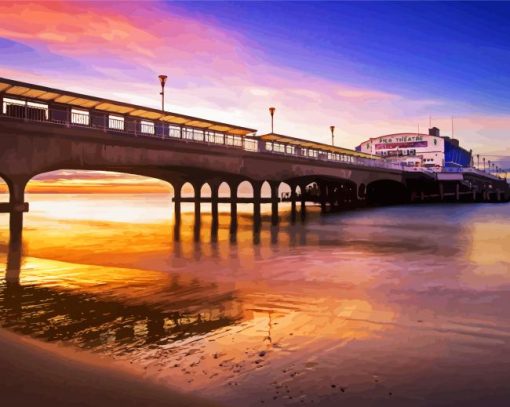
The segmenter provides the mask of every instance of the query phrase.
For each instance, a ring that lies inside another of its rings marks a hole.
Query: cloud
[[[173,3],[153,2],[136,3],[74,2],[1,2],[0,7],[0,36],[34,50],[41,59],[47,58],[48,64],[33,64],[30,54],[16,53],[16,46],[10,47],[12,54],[0,61],[0,75],[154,107],[159,107],[159,86],[157,75],[165,72],[169,77],[166,90],[169,110],[257,128],[263,133],[269,130],[268,106],[276,106],[275,131],[329,143],[329,126],[335,124],[338,144],[351,148],[368,138],[382,134],[416,130],[419,123],[422,130],[427,128],[429,111],[434,114],[434,124],[439,123],[444,133],[450,126],[448,118],[438,114],[450,109],[448,101],[404,97],[397,93],[389,93],[376,89],[359,87],[339,80],[327,79],[274,63],[264,54],[263,44],[255,43],[215,21],[199,15],[188,15]],[[510,118],[472,115],[458,120],[458,133],[463,143],[476,150],[501,151],[506,144],[504,136]]]

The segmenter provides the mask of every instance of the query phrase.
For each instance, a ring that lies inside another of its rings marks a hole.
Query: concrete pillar
[[[20,227],[19,231],[16,231],[10,235],[8,251],[7,256],[7,263],[6,267],[5,278],[8,283],[19,283],[20,273],[21,268],[22,250],[22,230]]]
[[[423,202],[425,200],[425,196],[424,191],[420,191],[420,200]]]
[[[16,239],[21,239],[21,237],[23,226],[23,214],[26,209],[25,206],[25,188],[28,180],[19,178],[10,178],[6,179],[9,189],[9,200],[11,205],[13,205],[13,209],[10,213],[9,223],[10,237],[14,237]]]
[[[460,199],[460,184],[458,183],[456,183],[455,188],[455,197],[456,201],[459,201]]]
[[[444,187],[443,183],[440,182],[439,185],[439,190],[440,200],[443,201],[444,199]]]
[[[235,182],[233,182],[229,184],[229,185],[231,193],[231,202],[230,200],[231,205],[230,214],[231,214],[230,229],[230,233],[234,235],[237,229],[237,196],[239,183]]]
[[[173,199],[174,207],[174,241],[178,242],[180,239],[181,212],[181,192],[182,184],[173,184],[174,190],[174,195]]]
[[[178,185],[174,185],[174,195],[173,199],[174,207],[174,223],[180,223],[181,221],[181,191],[182,185],[180,184],[176,184]]]
[[[217,237],[219,221],[218,216],[218,194],[219,184],[215,183],[210,183],[211,191],[211,234],[212,240],[215,240]]]
[[[197,183],[193,184],[194,190],[194,240],[198,242],[200,238],[201,216],[201,204],[200,200],[201,196],[201,184]]]
[[[327,191],[327,185],[324,183],[319,183],[320,198],[321,214],[322,214],[326,213],[326,209]]]
[[[291,202],[291,223],[295,223],[296,219],[297,212],[296,209],[296,198],[297,200],[296,191],[296,187],[295,183],[290,185],[291,189],[291,196],[290,194]]]
[[[277,225],[279,221],[278,210],[278,199],[279,201],[278,193],[278,189],[280,182],[272,182],[270,183],[271,193],[271,223],[273,226]]]
[[[301,221],[304,221],[306,217],[306,184],[301,184],[300,186],[301,194],[300,199],[301,203],[300,214]]]
[[[200,193],[201,185],[197,183],[198,184],[193,184],[193,188],[195,192],[195,225],[200,225]]]
[[[252,182],[253,192],[253,220],[254,230],[256,231],[260,230],[261,220],[261,189],[262,183],[256,182]]]
[[[5,278],[8,283],[18,283],[19,279],[21,263],[22,251],[23,213],[28,210],[27,206],[24,201],[25,199],[25,189],[28,179],[20,178],[4,178],[9,188],[9,202],[12,207],[9,216],[9,244],[7,256],[7,260]]]

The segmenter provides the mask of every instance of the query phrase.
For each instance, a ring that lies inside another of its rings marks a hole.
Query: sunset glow
[[[0,76],[156,107],[159,103],[157,74],[168,74],[167,93],[167,109],[179,112],[260,129],[261,134],[268,130],[267,106],[277,106],[276,130],[281,133],[327,142],[331,123],[336,124],[339,145],[351,148],[371,136],[428,128],[429,119],[446,134],[451,133],[451,115],[455,116],[455,134],[468,149],[490,155],[504,167],[510,151],[505,143],[506,131],[510,124],[509,106],[505,102],[490,107],[476,89],[466,96],[467,89],[459,89],[462,76],[470,75],[470,71],[458,71],[455,60],[449,59],[448,74],[455,78],[442,92],[430,92],[444,80],[438,76],[435,84],[414,82],[414,89],[404,90],[395,80],[395,73],[387,61],[380,59],[379,66],[357,61],[352,55],[348,38],[354,26],[330,27],[331,47],[322,41],[316,45],[325,52],[314,54],[307,44],[289,43],[282,38],[295,29],[296,20],[313,5],[299,5],[284,19],[280,5],[265,4],[265,8],[274,10],[273,20],[266,21],[252,4],[247,3],[228,9],[222,5],[198,7],[191,3],[144,2],[141,9],[136,2],[107,3],[103,2],[2,2],[0,6],[0,50],[5,57],[0,62]],[[108,176],[98,173],[97,176],[75,176],[72,182],[57,176],[52,180],[38,181],[31,184],[32,191],[72,191],[80,182],[89,191],[116,184],[115,192],[138,190],[160,192],[150,180],[141,182],[128,176]],[[374,28],[365,35],[375,35],[381,9],[372,4],[365,12],[366,19],[374,20]],[[336,16],[348,15],[356,22],[354,11],[347,4],[339,4],[333,9]],[[252,25],[235,23],[235,7],[243,20],[252,13]],[[419,61],[408,57],[400,63],[413,69]],[[279,41],[285,55],[275,54],[273,38]],[[466,21],[477,18],[467,5],[464,17]],[[424,4],[405,13],[430,12]],[[324,17],[318,8],[312,20]],[[302,58],[310,53],[313,59],[305,63]],[[435,61],[421,63],[433,69]],[[468,31],[454,40],[467,39]],[[421,35],[413,34],[414,41],[418,42]],[[271,22],[276,29],[268,32]],[[452,11],[444,5],[446,14]],[[330,56],[336,55],[338,63]]]

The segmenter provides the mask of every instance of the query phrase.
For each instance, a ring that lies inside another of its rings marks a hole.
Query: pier
[[[510,189],[505,179],[473,168],[449,168],[436,172],[421,168],[410,168],[361,152],[273,133],[257,136],[255,129],[203,119],[116,101],[0,78],[0,175],[9,187],[9,202],[0,203],[0,211],[10,213],[10,231],[13,236],[20,234],[23,226],[23,214],[30,209],[25,197],[25,186],[34,176],[57,170],[100,170],[140,175],[160,179],[172,185],[176,231],[179,227],[182,202],[194,202],[196,225],[200,226],[200,203],[211,203],[212,227],[217,229],[219,203],[230,203],[231,227],[234,231],[237,224],[237,205],[243,203],[253,204],[254,229],[260,228],[261,219],[261,204],[271,204],[271,223],[276,226],[279,221],[279,202],[291,202],[291,222],[306,219],[306,203],[319,205],[323,214],[368,206],[428,202],[505,202],[510,200]],[[251,197],[239,196],[238,187],[244,180],[250,184],[253,192]],[[218,191],[222,182],[229,186],[230,196],[220,198]],[[182,197],[182,188],[188,182],[193,188],[193,197]],[[270,185],[271,197],[261,197],[263,183]],[[206,183],[211,189],[210,197],[201,197],[201,189]],[[278,193],[282,183],[291,191],[283,197]]]

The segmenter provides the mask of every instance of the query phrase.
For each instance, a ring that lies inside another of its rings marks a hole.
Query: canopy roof
[[[257,130],[224,123],[189,116],[160,110],[127,103],[46,87],[0,77],[0,93],[47,102],[53,102],[86,109],[93,109],[106,112],[126,115],[151,120],[160,120],[175,125],[182,125],[226,133],[236,135],[244,135],[255,133]]]
[[[268,134],[257,136],[261,139],[265,141],[272,141],[286,144],[295,145],[300,147],[316,149],[333,153],[355,156],[366,158],[380,159],[380,157],[360,152],[353,150],[308,140],[292,137],[274,133],[268,133]]]

